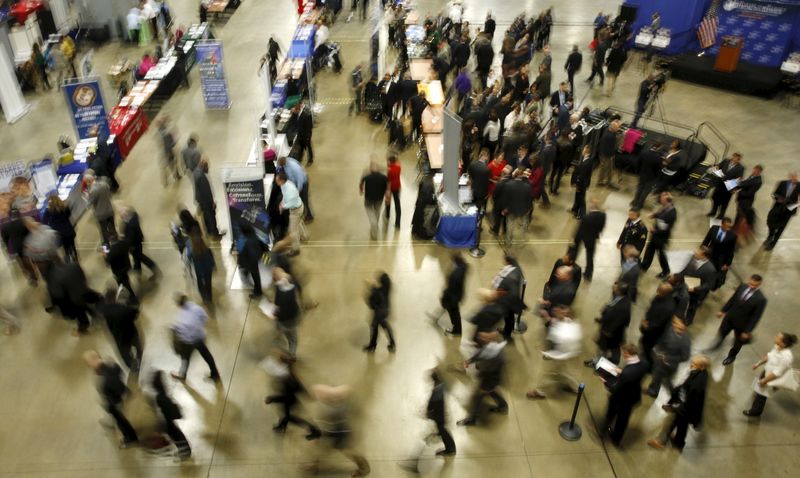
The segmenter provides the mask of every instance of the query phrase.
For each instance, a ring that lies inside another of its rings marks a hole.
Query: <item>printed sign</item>
[[[269,244],[269,216],[266,211],[265,190],[263,179],[259,178],[250,180],[234,180],[224,184],[228,203],[232,232],[232,239],[236,245],[241,237],[240,227],[241,223],[248,223],[252,226],[260,240],[265,244]]]
[[[108,121],[98,78],[94,78],[66,85],[64,87],[67,102],[71,112],[73,123],[79,140],[103,134],[104,137],[108,137],[109,133]]]
[[[208,109],[225,109],[229,108],[231,103],[228,92],[228,86],[225,78],[223,66],[223,54],[221,41],[206,41],[204,42],[199,42],[196,47],[196,58],[201,82],[201,86],[205,104]]]

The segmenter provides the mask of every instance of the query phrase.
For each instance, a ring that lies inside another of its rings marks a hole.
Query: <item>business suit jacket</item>
[[[741,300],[743,294],[748,288],[748,284],[741,284],[722,308],[722,312],[726,313],[724,320],[729,322],[738,333],[751,333],[759,322],[767,305],[767,300],[760,288],[755,290],[745,302]]]
[[[740,164],[733,165],[729,159],[724,159],[718,166],[720,170],[724,172],[724,178],[720,178],[716,176],[714,196],[717,197],[723,197],[730,196],[731,192],[725,187],[724,182],[732,179],[741,178],[744,174],[744,167]]]
[[[628,286],[628,296],[632,303],[636,303],[638,292],[638,282],[641,272],[641,266],[637,259],[637,262],[626,272],[621,273],[618,279],[618,281],[626,283]]]
[[[593,168],[593,164],[591,158],[584,158],[575,166],[571,180],[571,184],[577,188],[584,191],[589,188],[591,181],[591,177]]]
[[[717,272],[714,266],[710,260],[703,263],[699,268],[695,266],[695,262],[693,259],[685,268],[682,273],[685,277],[690,277],[699,278],[701,281],[700,285],[694,288],[692,294],[700,301],[704,300],[708,293],[714,288],[716,281],[716,276]]]
[[[312,136],[313,128],[313,118],[310,112],[307,107],[303,107],[297,118],[297,138],[301,140],[310,140]]]
[[[692,370],[686,380],[674,390],[668,403],[673,406],[675,413],[686,417],[687,421],[695,427],[698,427],[702,421],[708,378],[708,372],[705,370]]]
[[[443,306],[456,306],[463,300],[464,292],[464,286],[468,267],[466,263],[456,266],[450,273],[447,279],[447,285],[443,293],[441,301]]]
[[[666,245],[669,241],[671,234],[671,232],[677,219],[677,212],[674,206],[672,207],[659,209],[654,215],[655,224],[654,231],[651,236],[651,241],[656,242],[661,245]],[[665,227],[661,229],[660,224]]]
[[[580,70],[582,65],[582,54],[579,52],[572,52],[568,57],[564,66],[565,70],[569,73],[574,73]]]
[[[750,205],[754,200],[756,192],[761,188],[763,182],[761,176],[750,176],[739,183],[737,197],[737,202],[742,203],[748,201]]]
[[[140,224],[138,213],[133,212],[128,221],[124,223],[123,232],[124,238],[132,248],[141,246],[144,240],[143,233]]]
[[[510,216],[522,216],[527,214],[533,208],[533,201],[530,183],[523,177],[521,176],[510,181],[505,188],[504,193],[506,199],[504,203],[504,209],[508,210]]]
[[[606,387],[611,393],[609,397],[609,406],[619,408],[631,408],[641,401],[641,397],[642,387],[641,383],[644,377],[649,371],[649,364],[641,357],[638,363],[625,365],[616,380],[606,381]]]
[[[645,315],[644,321],[640,326],[642,346],[647,349],[652,349],[661,337],[666,329],[670,324],[676,309],[676,304],[672,296],[668,296],[662,297],[654,297]]]
[[[115,303],[104,303],[96,305],[96,310],[105,318],[106,324],[113,337],[121,344],[129,343],[133,338],[138,336],[138,331],[135,322],[139,313],[138,309],[125,304]]]
[[[472,191],[474,200],[487,199],[490,179],[490,172],[486,163],[482,161],[472,161],[468,168],[468,173],[470,177]]]
[[[678,286],[673,286],[673,292],[671,296],[675,306],[674,315],[682,319],[685,318],[689,302],[689,295],[686,284],[682,283]]]
[[[797,184],[788,198],[786,195],[787,187],[790,182],[788,179],[783,181],[779,182],[772,196],[775,202],[769,214],[770,216],[774,215],[773,211],[779,212],[785,215],[785,217],[791,217],[797,213],[797,209],[791,211],[785,206],[797,203],[800,198],[800,183]]]
[[[518,265],[502,279],[497,288],[508,292],[496,302],[515,313],[521,312],[525,307],[524,303],[521,297],[522,293],[522,285],[524,278],[522,271]]]
[[[199,168],[194,171],[195,201],[200,205],[201,209],[213,209],[214,205],[214,201],[211,186],[206,173],[205,173]]]
[[[711,253],[710,260],[718,271],[723,265],[730,266],[734,256],[737,240],[736,234],[732,230],[725,232],[722,242],[718,241],[718,235],[720,230],[720,226],[712,226],[708,231],[701,245],[711,248]]]
[[[598,345],[603,349],[608,350],[620,347],[625,341],[626,330],[631,321],[631,300],[626,296],[622,296],[614,299],[603,308],[599,321],[600,327],[600,335],[598,338]]]
[[[661,164],[662,160],[661,151],[650,148],[647,148],[639,154],[638,161],[638,175],[640,183],[650,183],[658,179],[662,166]]]
[[[553,108],[563,106],[566,104],[568,97],[569,93],[564,91],[564,97],[562,102],[561,97],[561,92],[560,88],[551,94],[549,105]]]
[[[602,211],[588,211],[585,216],[580,222],[575,235],[575,243],[584,242],[589,244],[596,242],[605,227],[606,219],[606,213]]]
[[[476,332],[487,332],[495,329],[498,323],[504,319],[506,308],[497,303],[488,303],[481,308],[473,317],[468,320],[476,326]]]
[[[556,277],[556,273],[557,269],[564,265],[564,260],[560,256],[555,262],[550,275],[548,281],[545,285],[545,290],[549,287],[555,286],[558,282]],[[572,281],[575,285],[576,290],[578,288],[581,282],[582,276],[582,268],[578,264],[574,263],[570,266],[573,272],[572,277]]]
[[[544,290],[543,299],[551,302],[551,308],[558,305],[565,306],[571,306],[577,294],[578,285],[573,281],[568,282],[557,282],[551,286],[549,286]]]
[[[634,222],[628,219],[618,239],[617,244],[622,248],[626,245],[632,245],[641,253],[643,250],[647,240],[648,232],[647,228],[641,220]]]

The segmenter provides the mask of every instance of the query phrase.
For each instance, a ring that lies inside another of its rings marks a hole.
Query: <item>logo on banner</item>
[[[109,127],[99,82],[96,78],[80,82],[65,85],[64,89],[67,102],[70,109],[73,123],[79,139],[83,139],[94,136],[109,136]]]
[[[778,5],[753,3],[741,0],[726,0],[723,5],[723,10],[730,12],[736,10],[738,10],[740,14],[750,14],[764,16],[779,16],[786,13],[786,8]]]
[[[83,85],[78,87],[73,94],[73,102],[77,105],[81,107],[87,107],[91,106],[94,102],[97,96],[95,90],[91,87],[87,85]]]

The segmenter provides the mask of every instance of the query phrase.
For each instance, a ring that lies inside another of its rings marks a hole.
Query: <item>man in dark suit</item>
[[[638,173],[638,182],[635,194],[631,204],[633,208],[641,209],[644,205],[647,197],[653,190],[658,182],[660,172],[662,168],[662,155],[660,142],[655,142],[645,149],[639,154],[637,167]]]
[[[713,289],[718,273],[709,259],[710,253],[709,248],[702,246],[695,251],[692,259],[683,271],[682,274],[684,278],[688,277],[701,280],[698,285],[688,287],[689,297],[689,303],[685,318],[685,322],[687,326],[691,325],[697,309],[701,306],[708,294]]]
[[[574,255],[577,256],[580,248],[581,243],[585,246],[587,263],[584,274],[586,280],[591,281],[593,274],[594,256],[596,247],[596,243],[605,226],[606,220],[606,212],[599,210],[599,203],[597,199],[593,198],[589,200],[588,211],[585,216],[581,219],[576,232],[574,240]]]
[[[525,307],[522,296],[522,288],[525,280],[524,275],[516,259],[509,255],[505,255],[505,266],[494,279],[491,288],[499,293],[498,304],[502,305],[506,309],[505,314],[505,321],[503,333],[506,340],[512,340],[512,334],[514,329],[516,316],[523,311]]]
[[[133,208],[125,208],[121,215],[123,222],[123,236],[130,248],[130,254],[133,259],[133,270],[137,273],[141,273],[143,263],[150,269],[153,275],[154,280],[162,275],[160,270],[155,262],[143,253],[143,246],[144,238],[138,214]]]
[[[445,425],[446,416],[445,409],[446,387],[439,372],[435,370],[430,375],[433,384],[433,388],[427,406],[426,417],[436,424],[437,433],[443,441],[444,448],[436,451],[436,455],[443,456],[450,456],[455,455],[456,451],[455,443],[451,435]]]
[[[569,93],[568,86],[567,82],[561,82],[558,89],[552,93],[549,103],[551,109],[557,112],[560,107],[566,106],[569,98]]]
[[[201,211],[206,232],[213,240],[219,240],[226,232],[218,230],[216,216],[216,204],[208,176],[209,165],[206,159],[202,159],[193,173],[194,185],[195,201]]]
[[[506,232],[506,244],[510,245],[513,244],[514,236],[518,232],[522,235],[526,230],[533,206],[533,200],[530,182],[524,173],[524,169],[519,168],[514,171],[512,180],[507,183],[504,191],[503,216],[505,216],[507,221]]]
[[[456,253],[452,255],[453,268],[447,279],[447,285],[443,293],[440,301],[442,306],[448,313],[453,327],[445,332],[455,336],[460,336],[462,332],[462,326],[460,310],[460,303],[463,299],[464,293],[464,285],[468,268],[467,264],[464,259],[460,254]]]
[[[561,265],[554,273],[555,278],[545,285],[542,298],[539,301],[539,315],[546,319],[553,316],[555,307],[568,307],[572,305],[576,296],[579,284],[580,272],[575,273],[568,265]],[[578,278],[578,281],[573,280],[576,274]]]
[[[638,209],[630,209],[628,213],[628,218],[622,230],[617,242],[617,247],[620,251],[620,262],[625,263],[625,256],[624,251],[626,246],[631,245],[641,254],[644,250],[648,233],[647,227],[643,223],[640,218],[640,213]]]
[[[507,200],[506,188],[511,180],[511,167],[507,165],[502,172],[500,178],[496,184],[492,196],[493,203],[492,218],[492,223],[491,231],[493,235],[499,235],[502,227],[504,233],[507,227],[506,221],[506,217],[503,213]]]
[[[652,364],[652,359],[651,352],[671,321],[676,308],[676,304],[672,297],[673,289],[671,285],[667,282],[663,282],[658,286],[655,297],[652,300],[643,320],[640,324],[639,329],[641,333],[640,339],[642,356]]]
[[[295,105],[292,112],[296,115],[297,121],[297,134],[295,141],[299,146],[298,156],[295,158],[298,162],[302,161],[305,150],[308,149],[308,159],[307,166],[313,165],[314,157],[311,142],[313,130],[313,118],[309,108],[308,109],[302,101]]]
[[[487,84],[487,80],[494,58],[494,50],[491,43],[491,35],[478,35],[475,41],[473,49],[476,61],[476,71],[481,82],[482,87],[486,88]]]
[[[716,340],[711,350],[718,349],[727,335],[733,330],[734,336],[734,343],[723,362],[723,366],[734,362],[742,346],[750,342],[752,336],[752,332],[760,320],[767,305],[767,300],[760,288],[763,278],[757,274],[753,274],[746,284],[741,284],[732,295],[717,315],[722,321],[719,327]]]
[[[571,179],[571,183],[575,190],[575,196],[572,208],[569,210],[575,218],[582,219],[586,209],[586,192],[590,185],[593,166],[591,156],[591,147],[587,144],[583,149],[581,159],[575,167]]]
[[[120,448],[128,448],[134,446],[138,441],[138,436],[135,430],[122,412],[123,401],[129,390],[122,379],[122,371],[118,364],[110,361],[104,361],[100,355],[94,350],[89,350],[83,354],[84,363],[99,377],[98,389],[104,402],[103,407],[112,417],[123,436],[120,442]]]
[[[631,303],[628,297],[628,285],[620,282],[615,282],[612,288],[613,299],[603,308],[600,317],[595,318],[595,322],[599,323],[600,327],[597,343],[599,349],[597,358],[591,359],[583,363],[589,367],[593,367],[600,357],[605,357],[615,364],[619,364],[620,356],[620,347],[625,341],[626,330],[631,321]]]
[[[651,264],[654,256],[657,250],[661,272],[658,277],[662,279],[667,277],[671,271],[666,256],[665,251],[670,239],[672,230],[677,219],[677,212],[673,204],[671,195],[667,192],[662,192],[659,197],[660,209],[649,216],[654,220],[654,224],[650,231],[650,241],[645,250],[641,266],[643,271],[647,271]]]
[[[112,233],[109,237],[109,245],[106,251],[104,249],[105,258],[117,283],[127,290],[130,297],[129,303],[138,303],[138,299],[134,292],[129,279],[129,273],[131,266],[129,255],[129,251],[130,247],[126,241],[122,240]]]
[[[491,397],[495,402],[495,406],[488,410],[493,413],[506,414],[508,410],[508,405],[505,399],[497,392],[503,381],[506,362],[503,350],[507,342],[501,342],[500,333],[496,332],[479,332],[477,341],[481,348],[472,357],[465,361],[464,365],[466,369],[470,364],[475,363],[478,373],[478,385],[471,400],[468,417],[457,422],[460,426],[472,426],[478,423],[484,397]]]
[[[735,253],[737,241],[737,235],[732,231],[733,223],[730,218],[724,217],[719,226],[712,226],[707,233],[701,245],[710,249],[710,259],[717,272],[717,277],[712,290],[716,290],[723,285],[726,279],[727,272],[732,262]]]
[[[687,285],[686,285],[683,274],[679,273],[671,273],[667,278],[665,282],[672,286],[672,291],[671,296],[675,306],[674,315],[680,318],[685,318],[689,303],[690,298]]]
[[[576,288],[579,287],[582,276],[582,268],[575,263],[574,249],[570,246],[564,256],[560,257],[555,261],[548,281],[545,285],[545,290],[548,286],[553,287],[558,281],[558,271],[562,266],[566,266],[571,273],[571,281],[575,283]]]
[[[768,214],[767,220],[768,232],[768,237],[764,244],[765,251],[771,251],[778,241],[790,219],[797,213],[797,205],[800,201],[800,185],[798,185],[798,173],[793,172],[789,174],[789,179],[779,182],[775,190],[772,195],[774,203]]]
[[[738,228],[741,219],[744,219],[750,228],[755,224],[755,212],[753,205],[756,193],[761,187],[763,182],[761,175],[764,168],[760,165],[754,166],[750,176],[739,183],[736,190],[737,211],[734,223]]]
[[[472,193],[473,201],[481,212],[485,212],[491,173],[488,168],[489,152],[487,148],[482,148],[479,154],[478,160],[471,162],[468,167],[467,172],[469,176]]]
[[[591,75],[587,78],[586,82],[590,83],[590,87],[593,86],[593,80],[596,74],[599,75],[600,81],[600,86],[603,86],[605,77],[603,68],[605,64],[607,46],[603,41],[598,41],[593,55]]]
[[[636,303],[638,294],[638,281],[641,274],[641,269],[639,261],[639,252],[633,245],[626,245],[623,251],[624,260],[621,266],[621,272],[617,281],[628,285],[628,296],[632,303]]]
[[[582,55],[579,50],[577,45],[573,45],[572,50],[567,59],[564,68],[566,70],[570,86],[570,90],[574,96],[576,89],[575,90],[574,78],[575,74],[581,69],[582,63]]]
[[[608,431],[610,439],[615,446],[619,446],[629,421],[633,409],[641,400],[642,387],[641,382],[649,370],[649,366],[646,361],[639,357],[637,347],[632,344],[624,344],[621,349],[625,364],[614,379],[606,381],[606,387],[610,392],[607,411],[603,429]]]
[[[132,373],[138,372],[143,354],[143,348],[136,322],[139,312],[137,308],[126,304],[117,302],[116,297],[117,293],[116,289],[112,288],[106,291],[104,300],[95,306],[96,311],[103,317],[117,347],[120,357]]]
[[[715,188],[712,194],[712,210],[706,215],[712,217],[716,214],[716,218],[720,219],[724,216],[733,192],[726,187],[725,182],[736,179],[740,179],[744,174],[744,167],[740,164],[742,158],[741,153],[733,153],[732,158],[723,160],[716,169],[722,173],[722,177],[714,175],[715,181]]]
[[[412,122],[412,131],[416,134],[415,138],[420,138],[422,134],[422,116],[424,111],[429,105],[424,91],[423,90],[409,100],[409,105]]]

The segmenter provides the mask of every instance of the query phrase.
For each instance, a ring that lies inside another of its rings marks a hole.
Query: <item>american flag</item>
[[[719,0],[713,0],[709,9],[705,16],[699,25],[697,33],[701,48],[705,49],[715,45],[719,26],[719,19],[717,14],[719,7]]]

